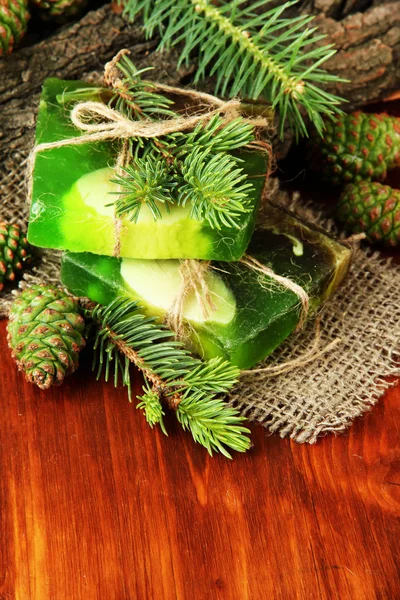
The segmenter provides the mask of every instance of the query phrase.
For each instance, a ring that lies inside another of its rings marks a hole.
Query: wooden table
[[[389,600],[399,598],[400,510],[400,388],[394,389],[366,416],[358,420],[349,432],[338,437],[328,436],[312,447],[269,436],[261,426],[252,426],[254,447],[247,455],[236,455],[232,462],[220,456],[212,458],[175,424],[173,418],[168,420],[169,437],[149,428],[141,414],[128,402],[124,391],[94,381],[88,369],[69,378],[63,387],[45,393],[26,383],[12,362],[5,340],[5,322],[0,324],[1,471],[0,484],[1,529],[0,534],[0,599],[35,600],[211,600],[219,598],[238,600],[300,599]]]

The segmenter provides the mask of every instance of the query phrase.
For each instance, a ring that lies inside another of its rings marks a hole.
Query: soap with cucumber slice
[[[47,149],[36,154],[33,175],[33,184],[28,239],[32,245],[42,247],[128,258],[153,259],[186,258],[212,260],[235,261],[242,257],[253,233],[267,168],[265,155],[256,151],[237,150],[237,155],[242,161],[239,166],[252,186],[248,193],[248,210],[242,214],[237,228],[222,224],[220,229],[214,228],[205,220],[197,220],[191,216],[190,202],[184,206],[170,205],[155,201],[162,217],[156,220],[147,205],[142,205],[137,222],[133,222],[125,215],[119,223],[114,217],[114,207],[109,205],[116,200],[117,184],[111,181],[116,175],[114,166],[117,159],[118,142],[91,142]],[[73,104],[63,101],[64,93],[90,87],[85,82],[65,81],[52,78],[45,81],[39,107],[36,132],[36,144],[55,142],[79,135],[79,131],[71,124],[69,113]]]
[[[189,294],[183,306],[183,316],[186,322],[190,349],[204,358],[222,356],[241,368],[250,368],[270,354],[297,326],[300,316],[300,303],[295,293],[281,286],[271,279],[239,262],[229,263],[216,261],[211,264],[206,276],[206,282],[213,307],[207,315],[194,294]],[[304,288],[309,295],[311,312],[333,293],[346,275],[350,263],[351,251],[323,231],[304,223],[280,207],[270,204],[266,211],[266,220],[262,227],[256,230],[247,253],[277,273],[289,278]],[[179,260],[161,260],[149,261],[99,256],[88,253],[65,253],[62,263],[62,282],[73,294],[85,296],[105,305],[117,296],[126,295],[139,302],[144,313],[163,321],[178,294],[181,283]]]

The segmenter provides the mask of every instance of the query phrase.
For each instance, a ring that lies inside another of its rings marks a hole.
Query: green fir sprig
[[[190,431],[194,439],[205,447],[211,455],[215,450],[230,458],[229,449],[243,452],[249,448],[248,429],[242,425],[243,418],[236,409],[226,404],[222,395],[226,394],[238,380],[239,369],[221,358],[214,358],[204,362],[194,357],[186,350],[181,342],[175,340],[173,332],[165,327],[156,323],[155,318],[143,316],[138,303],[127,298],[119,297],[106,306],[89,303],[84,304],[84,315],[94,325],[94,367],[97,371],[97,378],[104,376],[107,381],[112,373],[115,385],[120,378],[130,391],[129,365],[133,364],[142,371],[145,381],[137,407],[143,411],[150,426],[158,425],[165,434],[164,407],[172,408],[183,428]]]
[[[176,185],[165,161],[153,152],[144,158],[136,158],[127,166],[122,168],[122,173],[117,175],[110,181],[119,185],[120,191],[111,193],[118,196],[117,200],[109,204],[115,206],[115,212],[119,218],[126,216],[133,222],[137,222],[142,206],[147,205],[155,220],[163,218],[160,209],[160,204],[164,205],[168,211],[169,205],[174,203],[173,191]]]
[[[205,78],[207,74],[215,76],[215,93],[231,97],[240,96],[255,99],[262,97],[280,112],[280,132],[282,136],[287,122],[297,135],[307,136],[305,114],[309,117],[320,134],[324,128],[323,115],[333,116],[340,112],[339,106],[343,99],[318,87],[327,83],[346,81],[326,72],[321,66],[336,52],[332,44],[320,45],[325,36],[317,33],[317,27],[310,27],[313,16],[303,15],[288,19],[285,15],[286,9],[296,4],[297,0],[286,2],[270,8],[270,0],[260,0],[250,3],[246,0],[175,0],[120,0],[125,14],[131,22],[140,19],[147,37],[160,36],[159,50],[180,45],[181,50],[178,65],[187,64],[195,56],[198,62],[194,83]]]
[[[254,127],[240,116],[225,125],[221,116],[215,114],[208,122],[199,124],[189,133],[179,132],[152,139],[141,148],[141,158],[136,147],[132,163],[111,181],[119,185],[118,198],[114,203],[118,218],[126,216],[136,223],[143,205],[147,205],[155,220],[162,218],[160,203],[168,210],[170,204],[191,205],[190,217],[197,220],[207,220],[211,227],[219,229],[223,226],[240,227],[240,215],[249,211],[248,201],[249,193],[253,188],[252,184],[244,181],[246,177],[239,165],[240,158],[229,153],[246,146],[255,140]],[[137,71],[128,57],[124,54],[116,64],[116,68],[122,68],[124,74],[123,87],[123,97],[115,106],[132,118],[143,119],[148,115],[159,114],[158,107],[164,110],[160,95],[154,93],[154,114],[150,109],[151,92],[142,97],[142,89],[146,89],[146,84],[141,81],[140,76],[143,71]],[[131,104],[136,105],[136,113],[132,113]],[[118,86],[113,93],[118,95]],[[139,93],[135,92],[139,85]]]
[[[176,113],[170,109],[173,101],[163,95],[157,93],[155,84],[142,80],[142,75],[147,72],[151,71],[153,67],[149,67],[138,70],[129,58],[124,53],[114,67],[121,73],[121,78],[115,81],[113,87],[108,88],[111,99],[108,100],[109,105],[125,115],[132,120],[145,119],[154,121],[163,118],[176,116]]]
[[[248,192],[254,188],[251,183],[245,182],[246,177],[241,168],[237,168],[237,160],[225,153],[220,153],[213,155],[206,151],[195,148],[191,153],[187,155],[181,169],[183,183],[177,186],[178,204],[184,206],[189,202],[192,206],[190,216],[198,221],[205,220],[214,228],[219,229],[223,226],[240,228],[240,216],[250,210],[248,199]]]
[[[129,164],[121,168],[111,181],[119,186],[117,191],[111,193],[118,197],[107,206],[114,206],[116,216],[136,222],[143,207],[147,206],[155,220],[161,219],[173,204],[190,207],[190,218],[202,221],[206,220],[211,228],[220,229],[224,226],[238,229],[241,225],[241,215],[251,210],[250,197],[254,187],[246,180],[238,150],[257,146],[254,127],[248,120],[238,117],[226,122],[218,113],[206,120],[199,122],[192,131],[172,133],[149,139],[133,138],[129,140],[131,159]],[[155,85],[141,79],[141,75],[149,69],[138,70],[126,54],[122,54],[113,64],[113,88],[86,88],[62,95],[62,102],[87,100],[90,89],[93,95],[133,120],[158,121],[162,118],[179,116],[171,110],[171,101],[158,93]]]

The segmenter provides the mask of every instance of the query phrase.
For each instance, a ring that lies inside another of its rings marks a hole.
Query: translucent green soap
[[[295,328],[299,320],[299,299],[294,293],[283,288],[267,277],[250,269],[241,263],[213,262],[205,279],[214,308],[207,316],[193,293],[185,301],[183,314],[189,325],[191,349],[204,358],[222,356],[242,368],[250,368],[271,353]],[[350,250],[321,231],[306,225],[281,208],[270,205],[267,212],[267,224],[255,232],[248,253],[271,268],[278,274],[288,277],[303,287],[311,297],[311,309],[314,309],[333,293],[347,272],[351,254]],[[176,298],[181,282],[178,260],[161,260],[149,261],[98,256],[88,253],[65,253],[62,265],[62,280],[72,293],[106,304],[118,295],[126,295],[139,302],[146,314],[155,316],[162,321]]]
[[[191,205],[183,207],[172,206],[169,213],[164,204],[158,203],[163,218],[155,221],[147,206],[143,206],[137,224],[123,218],[121,227],[116,228],[113,207],[107,206],[117,198],[109,192],[116,192],[117,186],[109,181],[115,174],[116,144],[102,142],[55,148],[41,152],[36,155],[33,177],[33,188],[28,237],[31,244],[42,247],[113,256],[117,253],[120,257],[151,259],[186,258],[232,261],[239,260],[245,252],[253,232],[266,169],[265,157],[259,153],[242,151],[239,155],[244,162],[240,164],[254,185],[250,195],[251,212],[244,213],[238,229],[223,227],[219,230],[211,228],[206,221],[199,221],[190,217]],[[72,105],[62,103],[63,92],[76,90],[83,86],[88,87],[87,83],[47,79],[44,83],[37,122],[36,143],[53,142],[79,135],[78,130],[71,125],[69,115]]]

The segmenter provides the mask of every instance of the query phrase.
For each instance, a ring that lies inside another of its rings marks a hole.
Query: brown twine
[[[316,318],[315,325],[315,334],[313,343],[310,349],[295,359],[283,362],[279,364],[256,368],[248,370],[241,370],[240,374],[245,377],[248,376],[261,375],[264,377],[272,377],[290,372],[295,369],[304,366],[309,363],[317,360],[332,350],[343,341],[340,337],[333,340],[323,348],[319,350],[321,335],[320,327],[321,317],[320,315]]]
[[[179,291],[173,303],[164,320],[165,325],[173,331],[178,339],[185,340],[188,336],[189,325],[184,318],[184,304],[189,294],[194,293],[206,320],[216,308],[212,301],[211,295],[206,280],[207,273],[211,267],[209,261],[202,262],[189,259],[181,262],[179,271],[182,281]],[[315,324],[315,337],[311,348],[296,359],[270,366],[241,371],[241,376],[254,375],[261,375],[265,377],[271,377],[292,371],[320,358],[332,350],[342,342],[342,338],[337,338],[319,350],[321,335],[320,328],[321,316],[317,316]],[[309,297],[305,290],[289,279],[277,274],[251,256],[246,255],[239,262],[251,269],[261,273],[270,278],[286,289],[293,291],[301,299],[302,309],[300,319],[295,331],[302,329],[309,310]]]
[[[137,137],[149,139],[173,133],[186,131],[194,129],[199,123],[205,123],[217,114],[223,114],[223,123],[226,124],[241,116],[240,112],[241,102],[237,100],[224,101],[212,95],[194,90],[186,90],[162,84],[154,84],[149,82],[149,88],[174,94],[186,96],[192,100],[205,105],[207,110],[200,114],[182,116],[156,122],[147,120],[133,121],[118,111],[101,102],[89,101],[77,103],[70,112],[71,122],[84,134],[62,140],[40,143],[33,148],[28,160],[28,169],[29,187],[28,201],[31,197],[33,172],[36,155],[44,151],[71,145],[77,145],[119,139],[124,140]],[[122,56],[130,53],[124,48],[105,66],[104,75],[104,83],[112,88],[123,97],[126,92],[117,64]],[[252,143],[250,147],[260,149],[269,154],[269,165],[272,164],[272,150],[270,145],[258,141]],[[243,119],[256,127],[268,127],[269,123],[268,119],[264,117]],[[210,111],[210,105],[215,107]]]
[[[309,312],[309,297],[306,291],[292,280],[286,277],[277,274],[271,269],[253,257],[248,255],[244,255],[240,262],[241,263],[254,271],[259,272],[275,281],[284,288],[293,292],[299,299],[301,303],[301,313],[299,322],[296,328],[296,331],[302,328]]]
[[[200,261],[188,259],[181,262],[179,270],[181,278],[181,285],[174,301],[166,316],[165,321],[166,326],[175,332],[177,339],[184,339],[188,337],[187,331],[188,325],[184,319],[184,304],[188,296],[193,292],[203,312],[203,316],[206,320],[216,308],[212,300],[209,288],[206,279],[207,274],[212,267],[209,261]],[[276,274],[274,271],[251,256],[245,255],[239,262],[250,269],[260,273],[276,282],[285,289],[292,291],[299,299],[301,303],[301,310],[300,319],[295,331],[299,330],[303,327],[309,311],[309,297],[307,293],[304,289],[289,278]]]
[[[35,146],[31,154],[30,161],[39,153],[44,151],[71,145],[79,145],[117,139],[126,139],[138,137],[149,139],[173,133],[191,130],[199,123],[205,122],[217,114],[224,113],[224,125],[239,116],[240,101],[232,100],[224,103],[215,109],[199,115],[185,116],[155,122],[146,120],[138,121],[132,121],[118,111],[100,102],[90,101],[78,103],[72,109],[70,115],[71,121],[77,129],[87,133],[82,135],[52,142],[41,143]]]
[[[181,278],[181,285],[177,295],[165,318],[165,325],[175,332],[177,338],[184,340],[187,336],[183,313],[185,300],[193,292],[201,308],[204,319],[207,319],[216,308],[212,300],[211,295],[206,280],[206,276],[209,271],[210,261],[200,261],[188,259],[181,262],[179,270]]]
[[[123,225],[122,220],[117,214],[117,209],[115,204],[114,213],[114,235],[115,239],[113,253],[114,256],[119,257],[121,248],[121,233]],[[121,153],[119,153],[116,165],[116,171],[117,175],[123,175],[123,168],[129,163],[130,157],[129,146],[129,142],[126,138],[122,145]],[[118,184],[118,192],[122,192],[122,188],[120,184]]]

